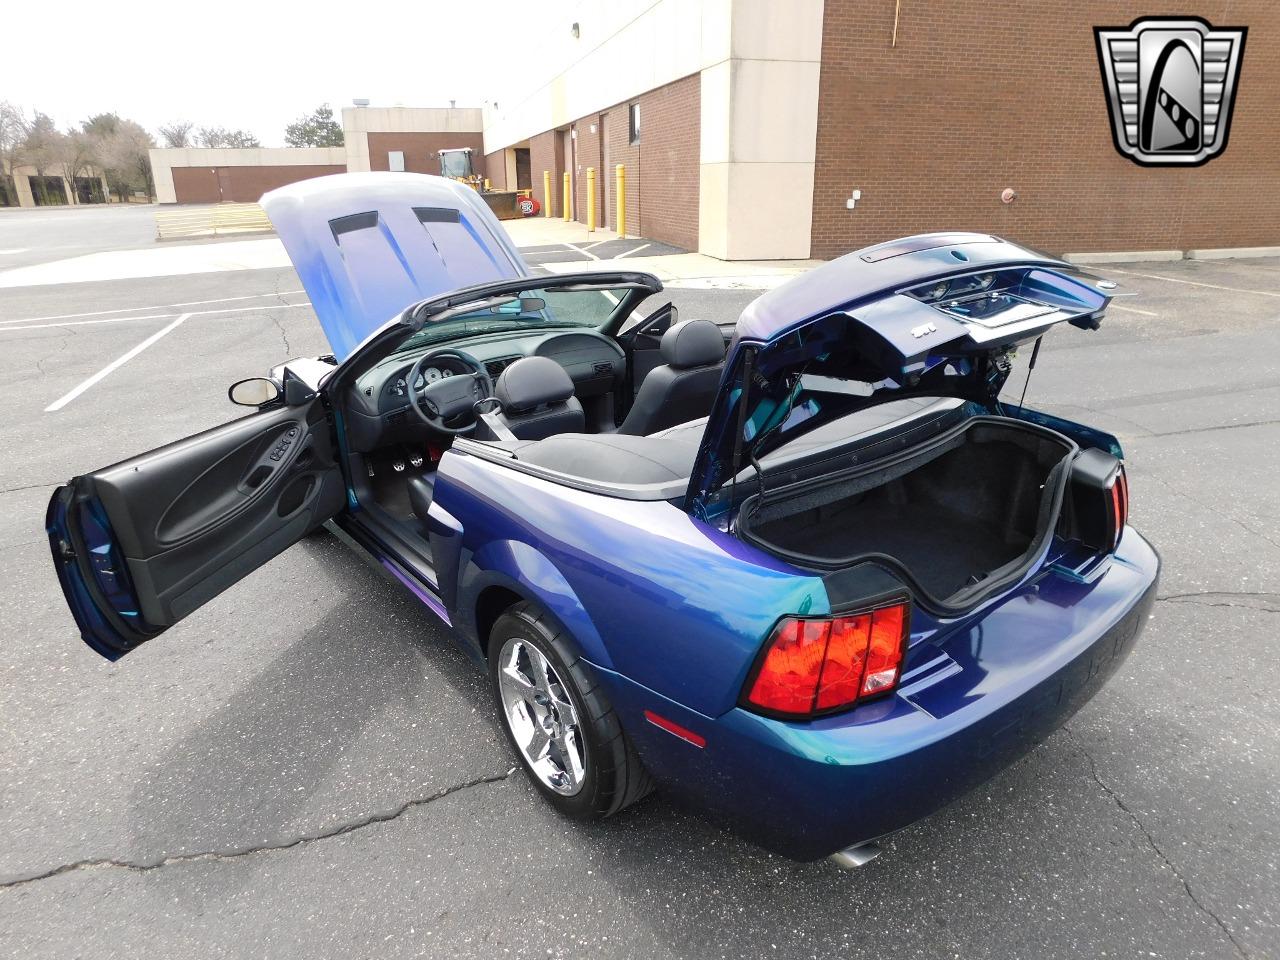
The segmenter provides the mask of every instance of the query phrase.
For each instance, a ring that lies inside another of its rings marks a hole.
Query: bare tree
[[[16,167],[22,163],[22,149],[26,140],[28,122],[23,109],[8,101],[0,101],[0,193],[3,193],[7,204],[15,205],[18,203],[13,177]]]
[[[53,155],[57,169],[68,185],[71,203],[78,203],[77,178],[91,174],[95,156],[95,145],[84,132],[72,129],[64,133],[57,133],[53,140]]]
[[[167,148],[184,148],[192,145],[190,135],[194,125],[191,121],[176,121],[169,124],[160,126],[158,130]]]
[[[228,140],[228,146],[236,148],[259,148],[262,146],[257,137],[246,131],[237,129],[228,132],[227,136]]]
[[[221,127],[202,127],[197,130],[194,139],[197,146],[208,148],[254,148],[262,146],[257,138],[245,130],[231,130]]]
[[[42,205],[49,203],[50,193],[46,178],[48,171],[57,169],[58,160],[58,140],[61,135],[50,116],[37,111],[28,125],[23,150],[24,157],[36,172],[36,179],[34,193],[38,203]],[[60,202],[68,202],[64,190]]]
[[[154,197],[154,186],[148,151],[154,146],[154,141],[142,126],[134,121],[122,119],[113,114],[101,114],[81,124],[92,145],[97,162],[101,167],[111,190],[123,203],[131,193],[145,191],[149,198]]]

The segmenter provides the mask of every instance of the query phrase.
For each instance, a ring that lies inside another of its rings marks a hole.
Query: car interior
[[[640,318],[628,307],[623,290],[539,288],[424,326],[356,378],[345,390],[343,408],[353,484],[358,500],[411,533],[422,535],[440,459],[459,436],[504,450],[505,454],[559,473],[607,482],[633,484],[688,477],[723,371],[727,337],[733,329],[704,320],[679,320],[671,304]]]
[[[639,318],[632,308],[642,297],[620,289],[534,289],[430,322],[367,367],[344,387],[342,404],[351,484],[366,514],[387,535],[430,560],[423,543],[440,458],[455,442],[556,481],[641,499],[673,499],[684,495],[724,369],[726,345],[735,328],[698,319],[680,320],[670,304]],[[885,403],[818,428],[767,458],[765,468],[784,467],[792,477],[805,469],[821,470],[837,451],[892,431],[938,430],[960,413],[958,399],[925,397]]]

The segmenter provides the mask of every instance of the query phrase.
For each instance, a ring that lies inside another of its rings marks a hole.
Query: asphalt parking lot
[[[882,857],[855,873],[765,855],[659,795],[603,825],[564,822],[527,785],[497,731],[484,683],[417,602],[328,535],[299,544],[142,650],[110,665],[81,645],[56,583],[42,526],[50,490],[65,479],[236,417],[225,387],[291,357],[328,352],[293,270],[282,267],[3,288],[4,268],[30,264],[40,239],[16,212],[0,215],[0,437],[6,454],[0,468],[0,637],[0,953],[6,956],[611,957],[1052,957],[1261,958],[1280,955],[1280,647],[1280,260],[1132,264],[1100,269],[1126,292],[1100,332],[1056,331],[1042,349],[1027,403],[1115,431],[1127,449],[1134,521],[1163,554],[1162,598],[1137,650],[1108,687],[1044,745],[965,799],[887,841]],[[747,290],[674,290],[683,316],[732,317],[755,295]],[[164,337],[76,394],[77,387],[169,325]]]

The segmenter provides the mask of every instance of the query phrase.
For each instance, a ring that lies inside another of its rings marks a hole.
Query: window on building
[[[392,172],[404,172],[405,168],[404,163],[404,155],[403,151],[388,151],[388,169]]]
[[[640,139],[640,105],[632,102],[629,106],[629,143],[633,145],[638,143]]]

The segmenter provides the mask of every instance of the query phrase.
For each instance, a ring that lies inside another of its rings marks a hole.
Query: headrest
[[[547,357],[534,356],[520,359],[509,365],[500,375],[495,386],[495,395],[506,412],[520,412],[532,409],[543,404],[563,402],[574,394],[574,385],[568,373],[555,361]]]
[[[725,352],[725,342],[719,327],[707,320],[691,319],[679,322],[670,327],[662,337],[660,345],[661,356],[668,365],[677,368],[695,367],[722,362]]]

